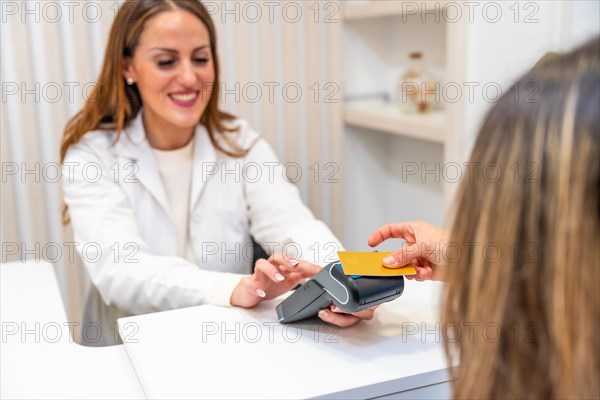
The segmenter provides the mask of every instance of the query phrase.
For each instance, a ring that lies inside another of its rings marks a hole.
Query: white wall
[[[495,19],[490,7],[488,20],[480,17],[467,26],[467,41],[466,46],[467,62],[465,79],[471,82],[479,82],[482,86],[488,83],[497,83],[505,92],[516,79],[530,68],[548,51],[559,52],[568,51],[599,33],[600,29],[600,10],[598,1],[563,1],[511,2],[492,2],[500,6],[502,17],[497,23],[487,22]],[[494,91],[489,92],[490,99],[486,99],[480,89],[474,101],[465,108],[465,126],[466,132],[462,146],[463,151],[456,155],[462,160],[468,156],[481,121],[485,113],[493,103],[491,99]]]

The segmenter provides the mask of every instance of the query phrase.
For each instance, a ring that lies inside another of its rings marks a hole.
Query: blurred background
[[[366,239],[372,231],[384,223],[417,219],[445,225],[459,179],[469,172],[466,160],[484,113],[503,93],[511,92],[516,101],[535,100],[535,87],[512,88],[510,84],[548,52],[564,52],[599,34],[599,1],[403,1],[381,0],[343,1],[203,1],[217,26],[222,78],[222,108],[248,120],[273,146],[312,211],[338,235],[348,250],[368,250]],[[89,282],[73,250],[72,231],[61,222],[62,193],[58,150],[66,121],[76,113],[88,97],[100,68],[110,26],[122,2],[114,0],[36,1],[1,1],[1,78],[2,84],[1,123],[1,220],[2,262],[44,259],[54,263],[70,321],[78,321]],[[389,242],[382,249],[399,248],[400,242]]]

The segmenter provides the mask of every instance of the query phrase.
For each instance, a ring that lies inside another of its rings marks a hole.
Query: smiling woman
[[[148,21],[134,54],[130,54],[125,58],[123,70],[128,83],[136,83],[141,96],[144,100],[144,111],[143,119],[146,135],[152,147],[164,150],[171,150],[179,148],[188,143],[192,136],[195,126],[205,110],[214,85],[215,75],[208,29],[196,16],[188,12],[171,11],[160,14]],[[171,133],[166,136],[163,132]]]
[[[215,139],[215,131],[225,132],[237,130],[226,125],[226,121],[233,121],[235,117],[219,110],[219,85],[214,85],[219,79],[219,64],[216,49],[216,32],[210,16],[200,2],[192,1],[154,0],[126,1],[115,18],[106,49],[103,66],[95,88],[84,108],[67,125],[61,149],[61,161],[65,158],[67,149],[89,131],[99,128],[115,130],[118,138],[123,129],[136,117],[143,104],[153,116],[144,117],[145,128],[156,121],[156,115],[162,115],[158,120],[175,121],[176,117],[164,118],[171,112],[158,113],[168,100],[164,97],[170,94],[181,94],[182,87],[189,84],[191,78],[201,100],[187,116],[194,121],[180,121],[179,125],[187,123],[188,136],[192,126],[200,121],[206,128],[212,143],[220,150],[230,155],[242,155],[246,152],[236,142],[224,137],[234,152],[220,146]],[[162,96],[163,104],[157,99]]]
[[[125,2],[113,23],[102,69],[92,98],[66,126],[61,151],[63,164],[65,201],[72,222],[78,250],[94,285],[85,307],[84,324],[95,323],[107,331],[117,317],[202,304],[249,307],[283,294],[320,270],[330,252],[313,250],[342,246],[323,222],[317,220],[302,202],[296,187],[284,179],[285,174],[272,149],[246,122],[219,110],[219,67],[214,26],[201,2],[187,0],[143,0]],[[351,315],[324,311],[322,318],[332,323],[347,326],[373,317],[373,310],[368,309]],[[255,243],[270,249],[270,258],[257,260],[246,251]],[[249,166],[260,169],[254,177],[245,176]],[[111,340],[90,343],[83,334],[84,344],[109,344]],[[96,174],[90,178],[90,165]]]

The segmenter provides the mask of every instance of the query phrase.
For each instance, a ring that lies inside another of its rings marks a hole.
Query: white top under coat
[[[197,262],[190,243],[189,229],[189,208],[190,198],[195,136],[192,136],[191,140],[184,147],[174,150],[160,150],[153,147],[153,151],[157,161],[162,180],[170,207],[170,216],[176,228],[178,247],[178,255],[183,258],[191,262]]]

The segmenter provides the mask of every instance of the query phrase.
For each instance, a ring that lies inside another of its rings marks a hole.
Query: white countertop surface
[[[441,287],[438,283],[408,281],[402,297],[378,307],[375,319],[344,329],[317,321],[283,326],[278,322],[274,306],[282,299],[265,302],[251,310],[206,305],[119,319],[122,337],[130,336],[125,345],[148,398],[258,398],[269,399],[326,397],[341,398],[361,398],[381,396],[447,381],[447,367],[438,320],[438,300]]]
[[[125,345],[96,348],[81,346],[72,342],[69,328],[53,266],[48,262],[3,263],[0,267],[0,320],[3,326],[0,356],[0,394],[2,398],[58,398],[62,399],[111,398],[302,398],[310,397],[359,398],[382,396],[447,381],[447,369],[439,329],[438,302],[441,286],[435,283],[407,282],[404,294],[398,299],[378,308],[375,319],[344,330],[316,321],[286,326],[278,324],[274,307],[279,300],[272,300],[250,310],[205,305],[120,319],[119,326]]]
[[[145,397],[123,345],[99,348],[85,347],[72,342],[68,323],[53,266],[46,262],[3,263],[0,268],[0,319],[2,326],[2,335],[0,357],[0,397],[5,398],[108,399],[141,398]]]

